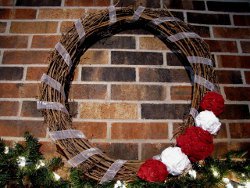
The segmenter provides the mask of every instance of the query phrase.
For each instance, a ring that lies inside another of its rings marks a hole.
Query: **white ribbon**
[[[43,82],[47,84],[48,85],[61,93],[64,98],[66,98],[65,95],[64,89],[63,88],[61,84],[57,81],[51,77],[45,74],[43,74],[41,78],[41,82]]]
[[[73,64],[71,58],[69,54],[62,44],[59,42],[58,42],[55,47],[55,48],[64,60],[65,62],[69,67],[70,70],[72,65]]]
[[[214,91],[215,89],[215,85],[209,81],[204,78],[199,76],[200,75],[195,75],[194,78],[194,82],[198,84],[202,85],[211,91]]]
[[[72,129],[67,129],[69,130],[52,131],[48,132],[49,135],[52,140],[55,141],[64,139],[73,138],[86,138],[84,134],[81,131]]]
[[[195,119],[198,114],[198,112],[195,108],[191,108],[190,111],[190,113],[194,119]]]
[[[175,42],[182,39],[187,38],[201,38],[200,36],[193,32],[180,32],[174,35],[169,36],[168,39],[169,40],[172,42]]]
[[[39,101],[38,101],[37,102],[37,109],[45,109],[56,110],[61,111],[67,114],[69,114],[67,110],[63,104],[56,102]]]
[[[116,11],[115,6],[111,5],[113,6],[109,6],[108,8],[109,12],[109,18],[111,23],[115,23],[117,20],[116,15]]]
[[[86,150],[85,150],[75,156],[69,160],[68,159],[68,163],[73,167],[77,167],[80,164],[84,162],[89,158],[94,155],[99,154],[101,154],[102,153],[100,149],[96,148],[91,148]]]
[[[175,17],[158,17],[160,18],[156,18],[151,21],[156,25],[158,25],[165,22],[174,21],[178,21],[176,22],[180,21],[181,21],[181,20]]]
[[[145,7],[141,6],[139,6],[136,11],[135,11],[133,16],[133,20],[138,20],[145,9]]]
[[[74,23],[75,25],[75,27],[79,37],[79,39],[82,39],[85,35],[85,33],[86,35],[85,30],[82,24],[80,19],[79,19]]]
[[[120,169],[127,161],[125,160],[116,160],[109,168],[101,179],[100,182],[100,184],[103,184],[104,182],[111,181],[115,176]]]
[[[190,64],[200,63],[201,64],[205,64],[211,66],[213,66],[213,63],[211,59],[206,58],[198,56],[187,56],[187,58]]]

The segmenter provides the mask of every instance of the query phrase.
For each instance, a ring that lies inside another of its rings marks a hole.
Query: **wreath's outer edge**
[[[78,35],[74,26],[63,36],[60,41],[68,52],[70,54],[73,64],[71,71],[70,71],[62,58],[55,49],[52,53],[49,60],[50,64],[46,75],[48,75],[59,82],[65,89],[66,96],[68,96],[70,87],[70,83],[72,79],[74,70],[79,62],[81,55],[91,46],[89,45],[105,37],[111,36],[121,30],[125,30],[124,28],[120,28],[123,24],[131,26],[132,24],[142,26],[146,29],[151,31],[155,35],[161,39],[164,43],[169,44],[167,37],[177,33],[190,31],[189,25],[183,22],[166,22],[157,26],[151,23],[154,18],[166,16],[173,16],[166,10],[157,10],[145,9],[137,21],[132,20],[134,10],[130,8],[121,8],[116,10],[117,18],[117,22],[112,24],[109,21],[109,14],[108,10],[102,10],[96,13],[91,13],[86,17],[81,19],[81,21],[86,33],[84,40],[78,41]],[[83,163],[77,166],[83,170],[86,177],[99,181],[114,161],[114,160],[103,154],[98,154],[91,157]],[[208,46],[202,39],[191,39],[188,38],[175,42],[174,45],[178,50],[182,52],[183,56],[199,56],[212,59],[211,55],[210,55]],[[84,150],[94,147],[87,139],[72,138],[68,139],[55,141],[59,152],[68,159],[70,159]],[[43,111],[44,121],[48,126],[50,131],[54,131],[70,129],[72,128],[72,120],[70,116],[60,111],[45,109]],[[136,179],[137,169],[143,161],[129,161],[124,164],[115,177],[116,180],[132,181]],[[49,101],[61,103],[69,109],[68,98],[65,100],[58,91],[43,83],[39,99],[42,101]],[[194,73],[202,77],[216,85],[217,81],[213,67],[202,64],[191,64]],[[208,90],[204,87],[194,82],[193,89],[193,98],[191,103],[191,107],[197,109],[199,108],[199,103],[204,94]],[[184,119],[182,130],[193,124],[193,118],[191,115],[187,115]]]

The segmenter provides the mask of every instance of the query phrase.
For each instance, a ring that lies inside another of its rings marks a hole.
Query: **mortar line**
[[[106,139],[107,137],[107,141],[111,140],[111,138],[112,134],[111,136],[112,123],[111,122],[107,122],[107,131],[106,135],[107,133]]]
[[[138,143],[138,160],[141,160],[142,158],[142,143]]]

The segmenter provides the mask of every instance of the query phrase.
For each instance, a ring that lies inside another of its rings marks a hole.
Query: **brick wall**
[[[70,93],[70,104],[74,127],[83,131],[92,142],[114,157],[128,159],[144,159],[152,156],[160,152],[160,150],[174,142],[171,138],[175,129],[182,120],[183,115],[188,113],[191,96],[191,84],[183,65],[178,59],[163,43],[148,32],[143,30],[129,30],[107,39],[100,40],[86,52],[76,70]],[[39,93],[40,76],[47,70],[48,63],[47,58],[62,34],[78,18],[84,14],[104,8],[114,1],[106,0],[46,0],[42,1],[34,0],[0,0],[1,7],[0,12],[0,136],[11,143],[21,141],[24,132],[29,131],[43,142],[43,150],[47,155],[55,153],[55,148],[46,135],[46,130],[41,113],[36,110],[36,100]],[[117,6],[141,5],[154,8],[168,7],[174,15],[193,25],[193,30],[204,38],[209,45],[216,62],[216,71],[218,75],[222,93],[226,101],[226,108],[224,113],[220,118],[223,124],[221,130],[215,139],[216,147],[214,155],[220,155],[231,149],[246,149],[250,141],[250,44],[250,3],[246,1],[240,2],[193,1],[169,0],[143,0],[139,1],[129,0],[121,0]]]

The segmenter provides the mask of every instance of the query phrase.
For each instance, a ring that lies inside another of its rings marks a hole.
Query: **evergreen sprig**
[[[17,143],[13,148],[8,148],[8,153],[6,150],[7,146],[1,138],[0,143],[0,187],[21,187],[19,188],[28,187],[38,187],[48,188],[46,187],[54,188],[69,187],[67,182],[61,180],[57,181],[54,176],[54,171],[58,168],[63,165],[61,158],[53,158],[48,161],[42,162],[44,165],[39,164],[45,159],[40,150],[41,145],[38,140],[28,133],[25,133],[24,137],[26,143],[22,144]],[[20,164],[20,157],[26,161],[21,166]]]
[[[116,182],[110,182],[101,185],[92,180],[84,179],[84,174],[80,169],[72,168],[70,172],[69,180],[65,181],[61,179],[59,181],[55,180],[54,171],[63,166],[62,158],[52,158],[51,160],[45,161],[40,149],[41,145],[38,140],[28,133],[25,133],[24,137],[26,142],[23,144],[17,144],[7,152],[6,149],[6,145],[2,139],[0,139],[0,187],[17,187],[22,188],[26,187],[45,188],[102,188],[113,188]],[[238,182],[230,181],[236,185],[244,185],[240,182],[245,182],[250,180],[250,161],[246,156],[246,152],[240,151],[231,151],[226,154],[225,159],[220,159],[208,158],[201,163],[193,163],[192,167],[196,172],[198,176],[194,177],[188,174],[182,175],[178,177],[169,177],[167,181],[163,183],[151,183],[138,179],[133,182],[126,183],[126,187],[131,188],[165,188],[169,187],[173,188],[192,187],[196,188],[203,187],[220,187],[225,185],[222,180],[226,177],[230,180],[230,174],[233,174],[235,178],[237,178]],[[18,161],[23,156],[26,160],[25,165],[21,166]],[[45,162],[41,166],[41,160]]]

